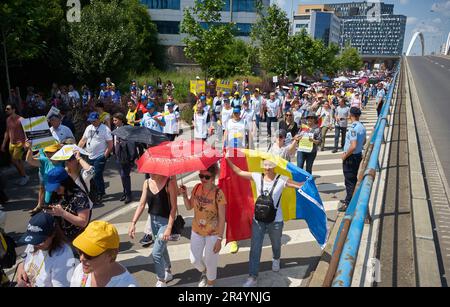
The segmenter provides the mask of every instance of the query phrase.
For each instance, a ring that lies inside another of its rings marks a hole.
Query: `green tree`
[[[3,0],[0,4],[0,38],[2,43],[1,62],[7,70],[10,63],[20,63],[44,57],[49,52],[48,43],[53,38],[60,27],[60,23],[63,18],[64,13],[59,0],[36,0],[32,1],[26,0]],[[6,73],[8,79],[8,73]]]
[[[349,70],[351,71],[361,69],[364,65],[361,57],[357,49],[349,46],[350,45],[347,45],[342,52],[342,53],[339,58],[341,70]]]
[[[180,29],[182,33],[186,33],[187,37],[183,40],[186,45],[184,50],[187,57],[198,63],[205,74],[205,80],[211,74],[210,67],[217,67],[223,64],[226,57],[224,50],[227,46],[233,44],[233,31],[234,25],[231,23],[220,23],[221,17],[221,12],[224,5],[224,0],[195,0],[194,7],[189,7],[184,9],[184,14]]]
[[[250,73],[251,67],[249,46],[245,42],[240,39],[234,38],[232,43],[225,46],[222,49],[225,56],[221,62],[209,67],[210,74],[218,78],[224,78],[229,77],[235,75],[245,75]]]
[[[265,11],[261,5],[261,4],[258,0],[258,10],[257,8],[258,19],[256,23],[252,28],[251,36],[259,62],[264,70],[280,74],[285,73],[287,61],[289,51],[287,47],[289,32],[289,21],[285,11],[275,4],[273,4]]]
[[[124,78],[129,70],[139,72],[149,68],[153,50],[157,49],[156,29],[144,7],[137,0],[107,1],[94,0],[82,9],[81,18],[82,22],[69,23],[68,28],[69,43],[68,48],[70,55],[69,63],[73,72],[80,79],[90,84],[94,84],[107,75],[117,80]]]
[[[288,60],[288,70],[290,74],[294,74],[298,76],[307,74],[312,75],[315,71],[317,67],[317,53],[323,52],[319,50],[319,46],[321,42],[314,41],[307,33],[304,28],[302,31],[288,38],[286,44],[288,47],[288,52],[287,56]]]

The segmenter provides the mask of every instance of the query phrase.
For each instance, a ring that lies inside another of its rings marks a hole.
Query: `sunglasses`
[[[286,114],[286,117],[292,117],[292,114]]]
[[[199,178],[202,179],[210,180],[212,176],[207,175],[199,174]]]
[[[84,253],[80,250],[78,250],[78,252],[81,258],[82,255],[86,260],[92,260],[100,256],[101,255],[95,256],[90,256]]]

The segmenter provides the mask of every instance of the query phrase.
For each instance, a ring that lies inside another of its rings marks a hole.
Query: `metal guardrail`
[[[389,114],[393,93],[396,86],[401,66],[399,62],[397,68],[381,112],[376,124],[369,144],[365,149],[370,156],[367,163],[367,155],[365,159],[366,163],[362,164],[363,168],[367,164],[367,166],[361,178],[343,219],[334,245],[332,256],[327,274],[324,281],[323,286],[327,287],[331,286],[336,287],[349,287],[351,284],[364,225],[365,220],[368,215],[368,207],[373,184],[376,174],[379,169],[379,163],[378,159],[382,144],[384,141],[384,132],[387,125],[387,117]]]

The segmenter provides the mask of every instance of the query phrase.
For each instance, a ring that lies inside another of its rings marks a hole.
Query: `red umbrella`
[[[137,161],[138,171],[141,173],[157,174],[167,176],[171,176],[189,172],[208,169],[207,168],[218,161],[222,157],[221,153],[203,141],[198,140],[192,141],[182,141],[166,142],[154,147],[148,148],[142,156]]]

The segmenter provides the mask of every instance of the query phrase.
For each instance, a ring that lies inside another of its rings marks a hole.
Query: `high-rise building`
[[[194,7],[194,0],[141,0],[141,3],[147,6],[150,15],[158,30],[160,44],[166,46],[184,46],[182,40],[184,35],[180,33],[180,25],[183,18],[183,9],[189,7]],[[244,40],[249,40],[249,36],[251,31],[252,25],[256,23],[257,19],[256,8],[256,0],[224,0],[224,6],[222,12],[222,22],[235,22],[238,33],[237,36]],[[267,7],[270,5],[270,0],[263,0],[263,5]]]
[[[362,56],[401,56],[402,54],[407,16],[394,14],[394,5],[390,4],[369,2],[362,2],[327,4],[327,6],[333,9],[341,21],[341,37],[340,44],[342,48],[347,44],[358,49]]]
[[[333,9],[326,5],[300,5],[294,17],[293,26],[293,34],[300,32],[302,29],[306,29],[307,33],[313,38],[322,40],[327,45],[330,43],[340,44],[340,19],[335,14]]]

